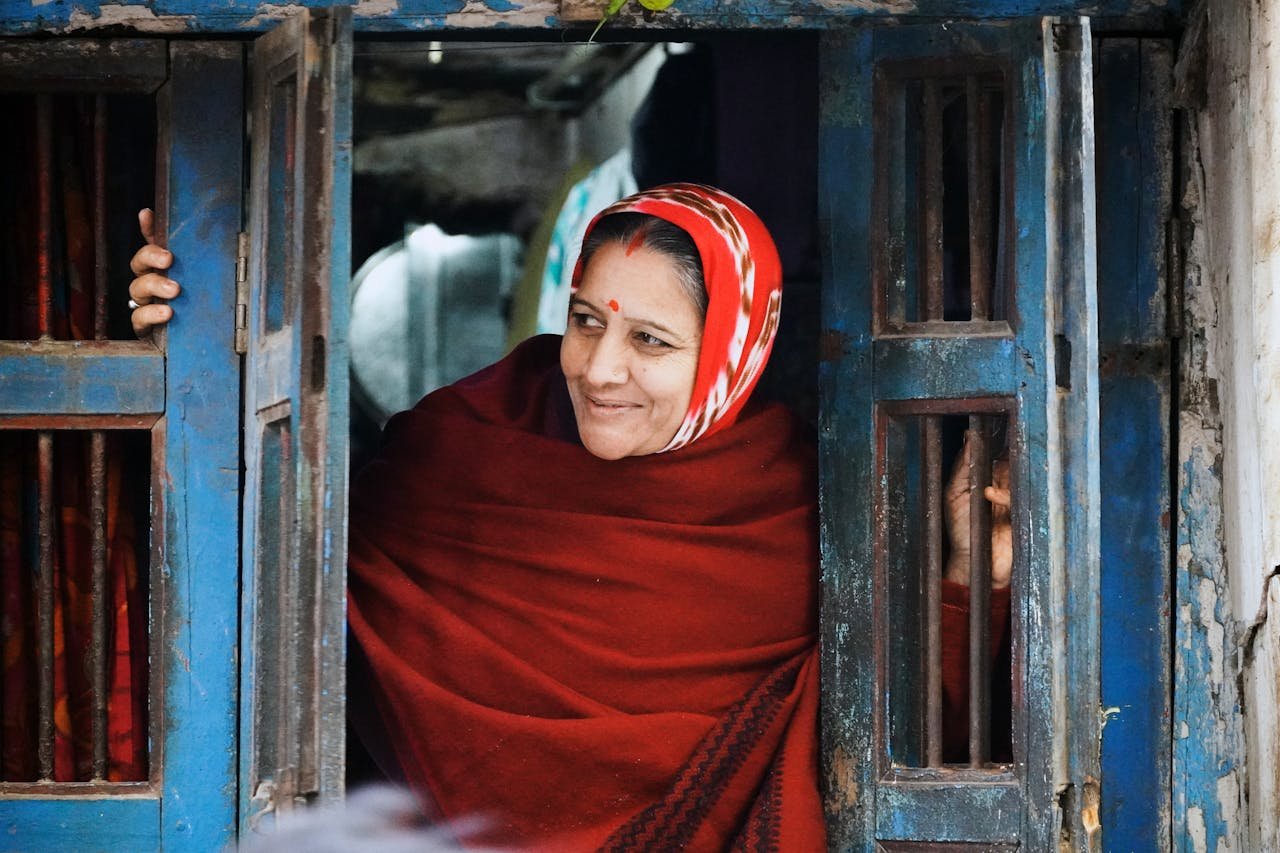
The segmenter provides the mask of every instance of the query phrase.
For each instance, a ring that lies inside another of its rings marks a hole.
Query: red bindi
[[[616,313],[619,312],[620,308],[619,304],[616,299],[611,299],[607,304],[612,311]]]

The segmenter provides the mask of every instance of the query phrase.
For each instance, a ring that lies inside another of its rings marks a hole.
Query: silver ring
[[[141,307],[143,307],[132,298],[128,300],[128,306],[130,310],[135,310]]]

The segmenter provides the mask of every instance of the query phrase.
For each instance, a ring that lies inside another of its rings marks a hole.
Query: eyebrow
[[[625,317],[630,321],[637,324],[647,326],[664,333],[677,339],[683,343],[686,337],[659,323],[642,318],[630,317]],[[599,307],[577,295],[571,297],[570,304],[578,304],[586,307],[594,311],[604,317],[604,311]]]

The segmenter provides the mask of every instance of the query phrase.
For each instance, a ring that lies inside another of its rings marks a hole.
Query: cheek
[[[665,409],[664,414],[670,417],[683,416],[688,407],[692,395],[694,380],[694,366],[681,364],[647,369],[638,379],[650,392],[655,401],[660,401]]]
[[[579,342],[571,334],[567,333],[562,340],[560,352],[560,364],[562,372],[567,378],[571,378],[577,374],[579,366],[582,362],[581,347]]]

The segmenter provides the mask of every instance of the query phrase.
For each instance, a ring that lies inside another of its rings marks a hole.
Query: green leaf
[[[616,15],[620,11],[628,0],[610,0],[604,15],[598,23],[587,40],[587,44],[593,42],[595,37],[606,22]]]
[[[640,4],[646,9],[653,11],[661,11],[666,9],[672,5],[675,0],[639,0]]]

